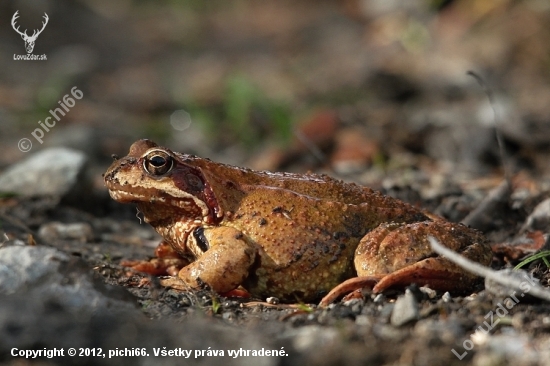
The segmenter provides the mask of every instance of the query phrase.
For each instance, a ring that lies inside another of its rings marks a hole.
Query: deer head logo
[[[27,35],[27,29],[23,32],[19,31],[19,25],[16,29],[16,20],[19,16],[17,10],[16,13],[13,15],[11,23],[14,30],[19,34],[20,34],[25,43],[26,52],[29,54],[33,51],[37,37],[38,37],[47,25],[49,19],[46,12],[44,16],[45,21],[43,23],[42,29],[38,30],[34,30],[31,36]]]

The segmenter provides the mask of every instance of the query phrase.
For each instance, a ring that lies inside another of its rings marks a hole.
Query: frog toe
[[[340,297],[353,292],[359,289],[367,288],[372,288],[383,276],[361,276],[349,279],[341,283],[332,289],[327,295],[323,297],[319,304],[320,307],[325,307],[332,303]]]
[[[153,258],[149,260],[125,260],[120,263],[122,266],[131,268],[134,270],[156,276],[169,275],[173,276],[177,275],[178,271],[189,262],[185,260],[180,258]]]
[[[435,257],[437,258],[428,258],[391,273],[383,277],[373,288],[373,293],[379,293],[395,287],[400,288],[404,287],[413,283],[422,286],[426,285],[435,290],[457,292],[465,292],[472,289],[472,287],[479,278],[474,275],[470,274],[454,264],[443,258]]]

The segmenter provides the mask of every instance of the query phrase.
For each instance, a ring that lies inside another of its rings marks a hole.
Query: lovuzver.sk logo
[[[16,26],[16,20],[19,16],[17,10],[13,16],[11,22],[13,29],[21,36],[24,41],[25,48],[27,53],[26,55],[18,55],[14,54],[14,60],[47,60],[46,54],[40,55],[36,55],[32,54],[35,44],[36,40],[45,28],[49,20],[48,16],[45,12],[43,18],[46,20],[42,23],[42,28],[39,30],[34,30],[32,35],[30,37],[27,33],[27,29],[23,32],[19,31],[19,26]]]

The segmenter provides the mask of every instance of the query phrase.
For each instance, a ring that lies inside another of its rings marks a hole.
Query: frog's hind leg
[[[490,248],[482,234],[465,226],[436,219],[411,224],[395,223],[382,224],[367,234],[361,241],[355,252],[355,266],[359,279],[351,279],[334,289],[330,294],[334,298],[343,293],[343,289],[350,290],[360,288],[359,284],[363,282],[372,285],[374,279],[380,279],[373,287],[373,292],[382,292],[393,287],[403,287],[413,283],[420,285],[427,285],[436,290],[459,292],[464,292],[471,289],[477,278],[446,259],[437,255],[431,248],[427,237],[432,236],[442,244],[468,258],[484,265],[490,265],[492,254]],[[339,293],[332,293],[338,289]]]
[[[481,233],[462,225],[439,220],[407,224],[383,224],[365,236],[361,241],[356,251],[355,264],[358,276],[374,276],[385,275],[373,288],[373,292],[381,292],[391,287],[402,287],[412,283],[423,285],[429,285],[432,289],[447,291],[466,291],[471,288],[477,277],[467,272],[461,268],[435,253],[430,246],[428,238],[433,237],[449,248],[474,261],[487,265],[491,262],[492,254],[489,246]]]

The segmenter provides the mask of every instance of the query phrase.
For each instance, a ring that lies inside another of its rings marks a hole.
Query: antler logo
[[[45,21],[43,23],[42,29],[38,30],[34,30],[31,36],[27,35],[27,29],[23,32],[19,31],[19,25],[16,29],[16,20],[19,16],[17,10],[16,13],[13,15],[11,23],[14,30],[19,34],[20,34],[25,43],[25,48],[27,53],[29,54],[33,51],[37,37],[38,37],[47,25],[49,19],[46,12],[44,16]]]

